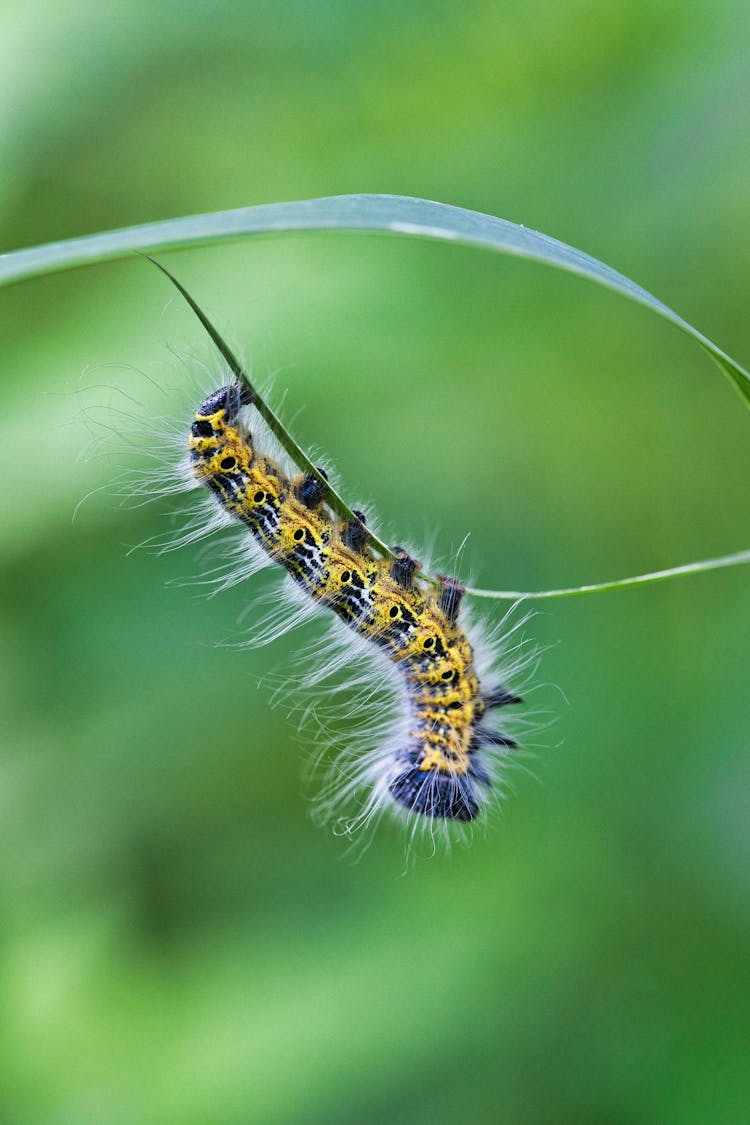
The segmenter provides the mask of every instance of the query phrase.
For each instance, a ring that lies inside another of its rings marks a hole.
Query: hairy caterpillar
[[[376,557],[361,511],[345,522],[327,507],[325,482],[314,472],[289,476],[274,459],[257,447],[246,417],[255,400],[252,391],[238,381],[216,390],[200,404],[191,426],[188,445],[192,476],[209,489],[222,512],[243,524],[266,557],[284,568],[301,594],[332,613],[388,662],[400,681],[406,705],[400,740],[379,757],[368,808],[388,804],[429,822],[472,821],[479,815],[493,787],[492,757],[501,758],[517,745],[511,736],[491,726],[488,712],[522,700],[503,683],[480,683],[473,646],[461,621],[462,585],[445,576],[432,586],[419,579],[419,565],[405,550],[394,548],[391,558]]]

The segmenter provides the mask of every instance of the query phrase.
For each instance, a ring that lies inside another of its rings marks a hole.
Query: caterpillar
[[[431,584],[420,576],[421,565],[404,549],[395,546],[388,557],[378,557],[362,511],[343,521],[326,502],[325,473],[288,474],[255,437],[250,421],[255,395],[237,380],[214,391],[197,408],[187,441],[190,469],[194,481],[206,487],[222,515],[243,525],[264,559],[285,569],[300,597],[331,613],[389,668],[401,688],[404,720],[396,737],[378,751],[371,769],[360,772],[372,787],[366,802],[367,812],[386,806],[424,823],[472,822],[482,813],[496,786],[496,767],[518,744],[509,734],[492,725],[491,712],[523,701],[503,681],[482,675],[462,609],[463,587],[457,579],[444,576]]]

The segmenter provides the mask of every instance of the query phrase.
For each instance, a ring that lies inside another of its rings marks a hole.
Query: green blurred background
[[[250,583],[209,602],[168,580],[196,571],[195,550],[162,557],[127,549],[168,526],[164,507],[128,510],[97,494],[71,519],[77,501],[115,475],[112,457],[89,457],[84,412],[102,406],[165,411],[164,398],[150,381],[180,382],[170,351],[209,358],[200,330],[152,268],[127,260],[2,290],[3,460],[0,806],[0,1121],[10,1123],[571,1123],[729,1123],[750,1121],[748,573],[739,570],[543,607],[527,631],[546,651],[530,706],[555,718],[497,824],[452,856],[420,861],[405,878],[403,832],[386,825],[358,865],[345,860],[341,840],[311,824],[302,767],[307,751],[263,678],[283,676],[298,637],[256,653],[218,647],[258,589]],[[742,361],[750,358],[747,310],[750,291],[750,9],[743,3],[582,2],[437,4],[119,2],[3,0],[0,12],[0,247],[7,249],[143,221],[262,202],[368,190],[420,195],[490,212],[548,232],[596,255],[655,292]],[[164,259],[281,394],[299,439],[329,454],[351,499],[369,498],[397,540],[433,541],[445,556],[471,531],[468,563],[479,585],[530,589],[618,577],[746,547],[750,420],[737,395],[694,344],[644,310],[572,277],[463,247],[370,236],[298,236],[167,255]]]

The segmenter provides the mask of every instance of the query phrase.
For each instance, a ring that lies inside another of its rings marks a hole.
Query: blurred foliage
[[[126,548],[166,529],[164,507],[128,509],[97,493],[70,520],[78,500],[116,475],[112,456],[89,457],[91,437],[119,425],[117,412],[181,414],[194,383],[172,355],[210,357],[196,325],[153,270],[134,260],[34,281],[0,293],[5,415],[0,646],[0,1119],[3,1123],[282,1122],[736,1123],[750,1115],[748,970],[750,856],[747,681],[748,581],[742,570],[545,607],[527,629],[547,649],[530,707],[552,715],[529,776],[519,772],[504,815],[468,849],[420,863],[405,878],[401,831],[385,827],[357,866],[342,861],[341,841],[311,825],[300,763],[309,752],[270,697],[299,640],[256,653],[217,647],[256,592],[251,584],[209,601],[165,582],[198,569],[195,552],[160,557]],[[656,293],[741,360],[748,358],[750,131],[746,3],[508,4],[176,3],[3,0],[0,9],[0,230],[3,249],[190,212],[349,191],[387,191],[442,199],[532,225],[597,255]],[[642,310],[577,280],[460,247],[347,235],[301,236],[169,256],[169,264],[262,376],[271,375],[298,437],[331,455],[350,499],[370,498],[397,540],[432,543],[447,558],[470,530],[469,563],[479,584],[532,589],[623,575],[747,547],[748,420],[736,396],[689,341]]]

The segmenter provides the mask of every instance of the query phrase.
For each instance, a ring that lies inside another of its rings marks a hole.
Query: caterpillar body
[[[395,547],[391,558],[379,557],[373,548],[362,512],[344,522],[327,506],[325,483],[315,474],[288,475],[277,461],[257,447],[247,419],[254,395],[238,381],[214,391],[199,406],[191,426],[188,445],[192,477],[207,487],[223,513],[242,523],[265,556],[285,569],[302,595],[330,611],[387,661],[402,687],[406,707],[398,741],[379,757],[376,773],[368,775],[373,787],[368,808],[385,805],[430,822],[471,822],[481,813],[492,791],[496,765],[517,745],[513,738],[491,725],[490,712],[522,700],[500,680],[480,682],[475,652],[462,619],[463,588],[457,580],[443,577],[434,586],[420,580],[420,565],[404,550]]]

